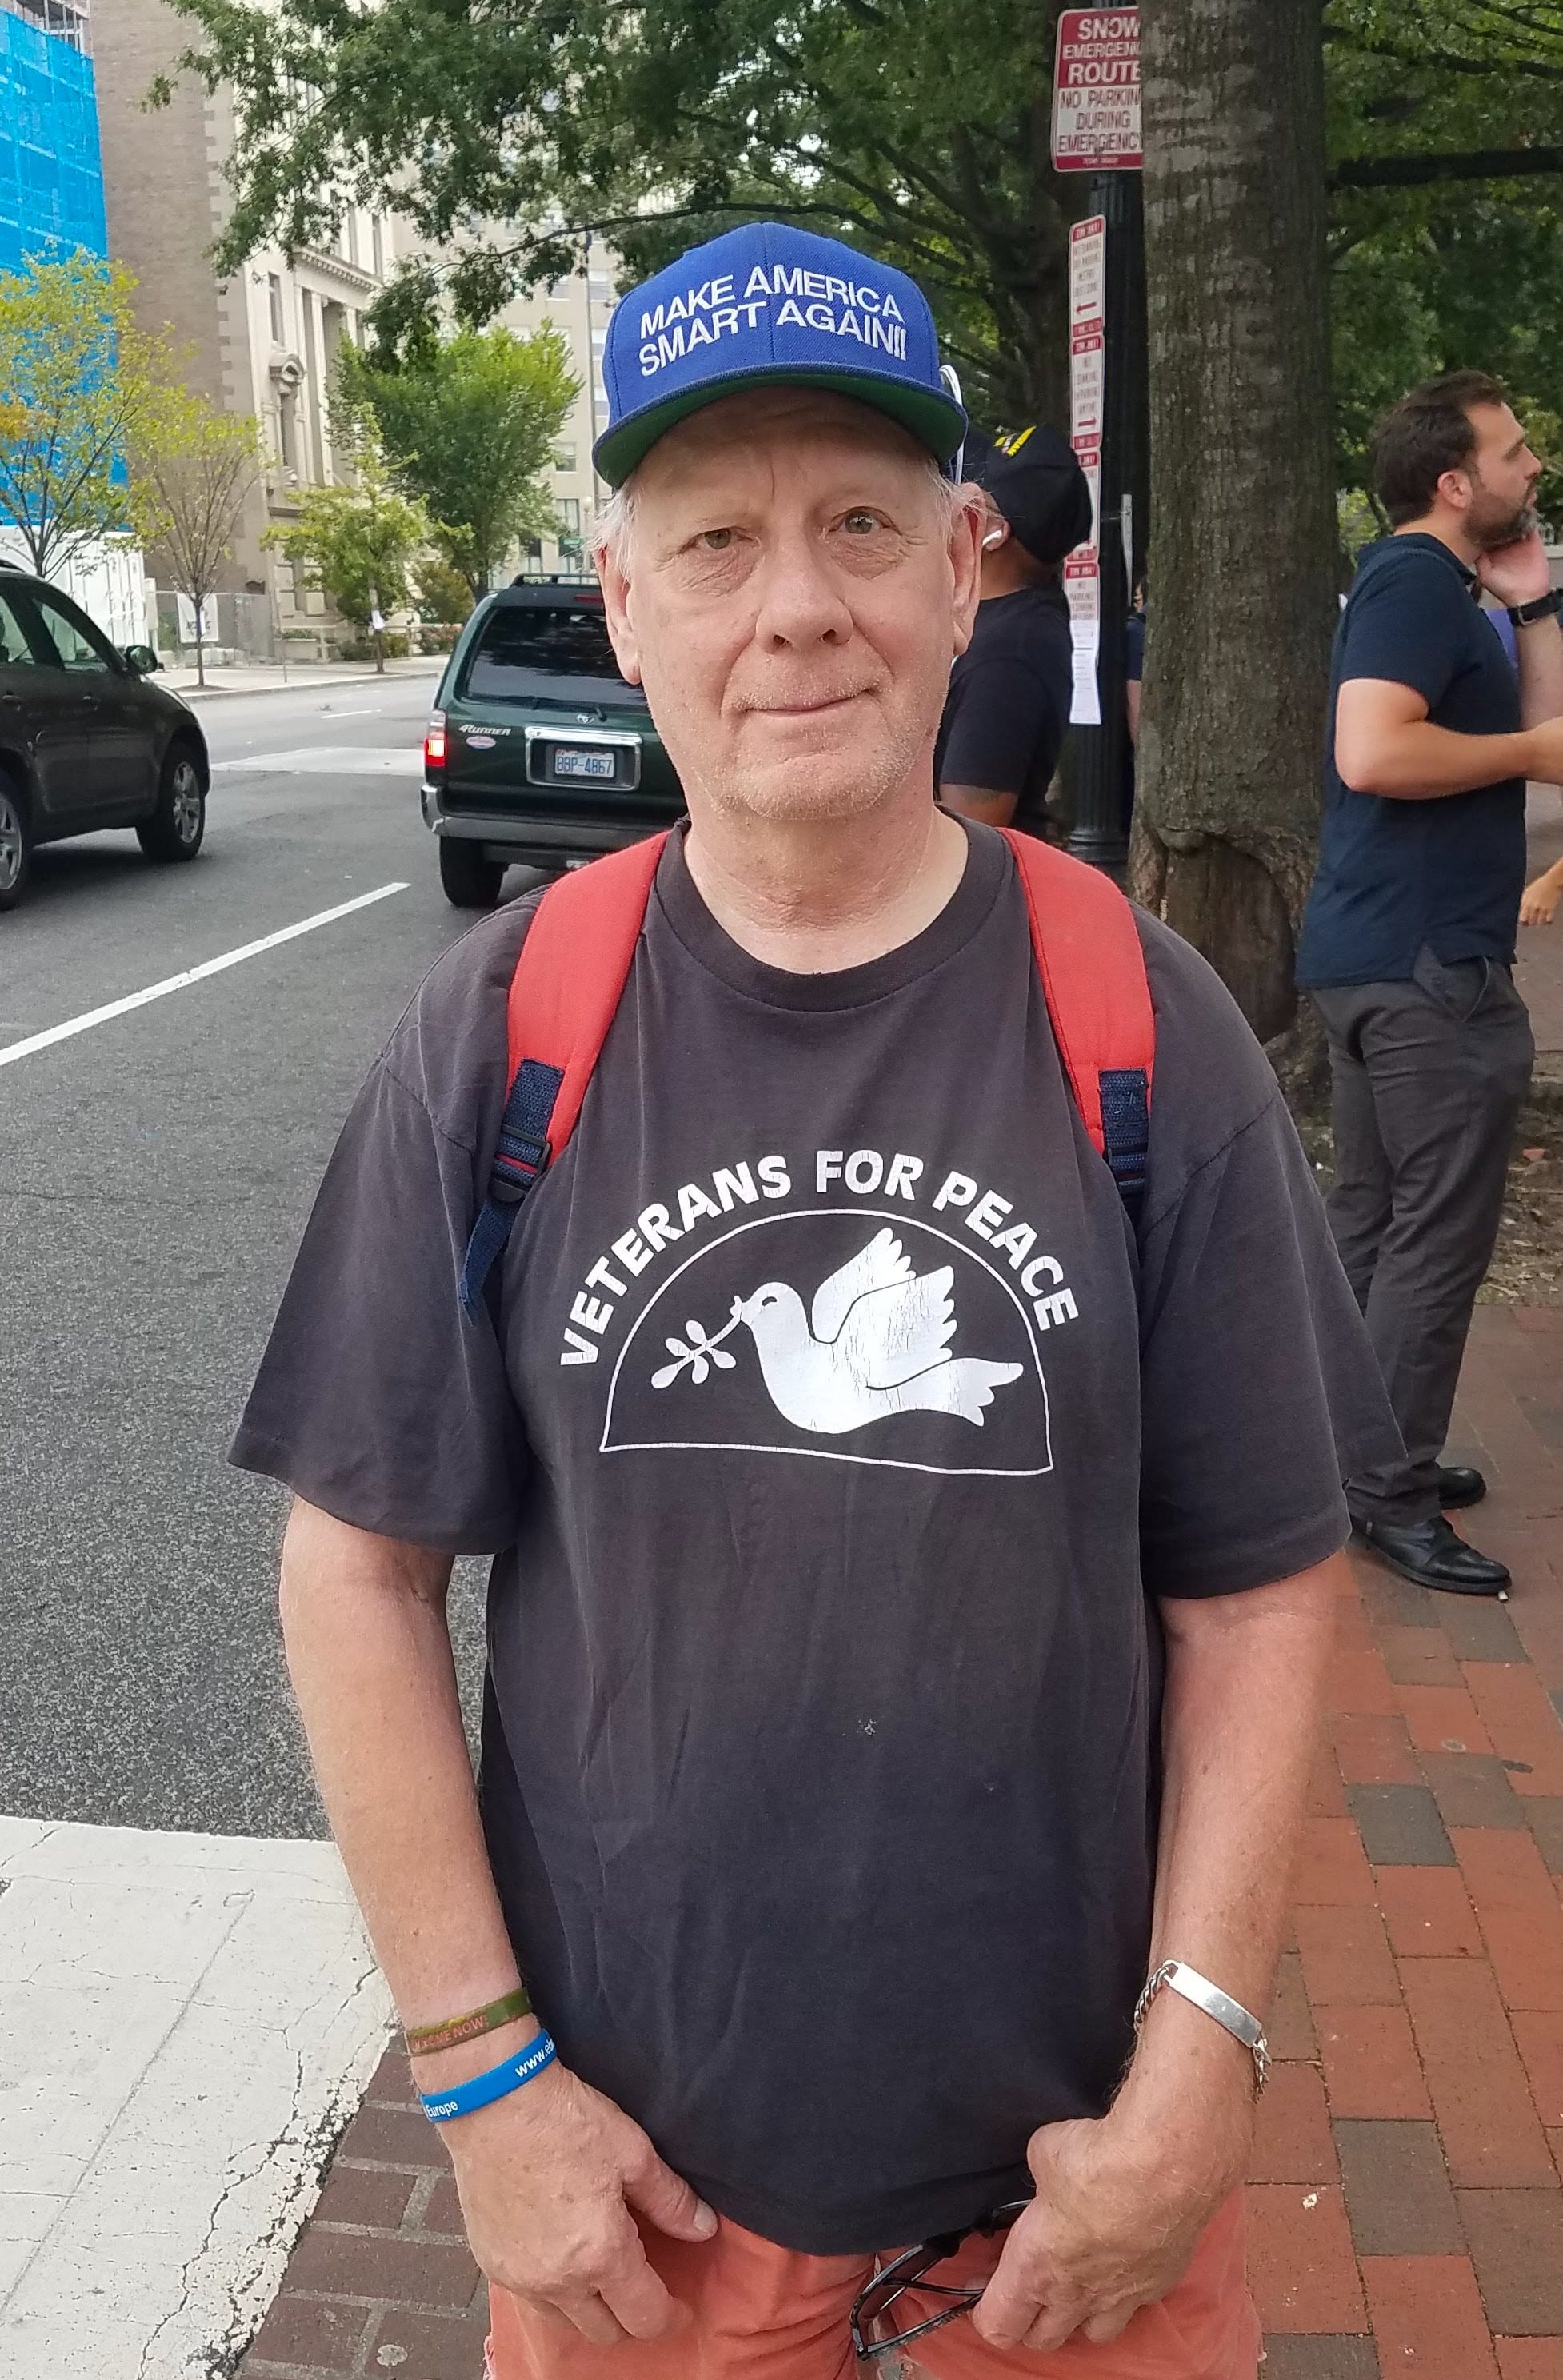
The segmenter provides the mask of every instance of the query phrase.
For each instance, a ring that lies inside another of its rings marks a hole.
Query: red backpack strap
[[[528,929],[510,987],[507,1007],[509,1090],[491,1168],[488,1193],[467,1247],[460,1284],[461,1304],[470,1319],[475,1318],[489,1271],[508,1240],[519,1206],[571,1136],[594,1068],[628,982],[665,833],[636,844],[558,879],[544,893]]]
[[[1106,1160],[1132,1220],[1137,1220],[1145,1183],[1155,1037],[1154,1019],[1142,951],[1130,904],[1107,876],[1033,837],[1006,829],[1025,895],[1033,951],[1055,1034],[1072,1093],[1093,1144]]]

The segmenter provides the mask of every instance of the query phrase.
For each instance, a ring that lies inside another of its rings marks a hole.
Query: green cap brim
[[[622,486],[652,446],[675,424],[714,403],[748,389],[784,385],[812,387],[851,397],[895,419],[929,450],[941,466],[946,466],[963,443],[968,425],[963,411],[948,395],[853,370],[793,368],[781,365],[718,376],[628,417],[602,434],[592,451],[596,472],[615,489]]]

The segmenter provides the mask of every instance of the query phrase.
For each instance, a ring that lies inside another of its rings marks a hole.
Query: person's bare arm
[[[358,1530],[301,1500],[295,1503],[285,1543],[280,1603],[289,1670],[329,1821],[404,2025],[434,2024],[514,1989],[519,1975],[486,1851],[463,1729],[446,1610],[450,1558]],[[675,2237],[708,2238],[716,2219],[660,2160],[643,2131],[557,2063],[509,2096],[440,2128],[454,2164],[473,2252],[490,2279],[570,2319],[586,2337],[603,2344],[670,2332],[685,2318],[646,2261],[630,2206]],[[495,2067],[539,2031],[532,2018],[417,2062],[420,2087],[433,2092]]]
[[[1556,617],[1516,628],[1516,638],[1523,725],[1529,729],[1563,714],[1563,630]],[[1505,605],[1522,605],[1547,594],[1551,584],[1550,562],[1539,530],[1511,544],[1484,555],[1477,565],[1483,586]],[[1532,769],[1532,777],[1545,774]]]
[[[1335,736],[1336,766],[1344,784],[1358,792],[1411,800],[1448,796],[1517,776],[1552,783],[1563,782],[1563,717],[1550,717],[1513,734],[1466,735],[1435,726],[1428,721],[1426,699],[1413,688],[1389,680],[1356,679],[1343,682],[1338,693]]]
[[[1138,679],[1128,679],[1125,684],[1127,724],[1131,746],[1137,747],[1139,739],[1142,698],[1142,682]]]
[[[1255,1593],[1161,1604],[1168,1647],[1164,1723],[1165,1780],[1151,1966],[1177,1957],[1262,2016],[1270,1998],[1306,1803],[1344,1555]],[[1123,2086],[1107,2118],[1044,2126],[1029,2145],[1037,2201],[1011,2232],[995,2274],[972,2318],[990,2343],[1051,2353],[1079,2329],[1093,2342],[1116,2338],[1141,2306],[1162,2298],[1182,2274],[1205,2225],[1243,2175],[1252,2130],[1253,2074],[1250,2052],[1201,2010],[1165,1990],[1153,2004]]]
[[[964,817],[1001,829],[1012,824],[1018,803],[1018,795],[1011,793],[999,793],[978,787],[958,784],[942,783],[938,790],[938,799],[945,808]]]
[[[1516,628],[1523,724],[1528,729],[1543,727],[1563,712],[1563,630],[1557,617]],[[1559,782],[1556,776],[1548,776],[1543,782]],[[1538,772],[1532,768],[1529,773],[1534,777]]]

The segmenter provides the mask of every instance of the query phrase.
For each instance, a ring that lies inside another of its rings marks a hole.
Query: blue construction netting
[[[18,271],[29,256],[61,258],[82,247],[100,256],[107,254],[106,222],[92,61],[64,40],[41,31],[0,4],[0,271]]]

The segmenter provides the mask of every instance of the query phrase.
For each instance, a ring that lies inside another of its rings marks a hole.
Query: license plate
[[[616,759],[613,752],[567,748],[555,749],[552,765],[556,778],[606,780],[616,775]]]

